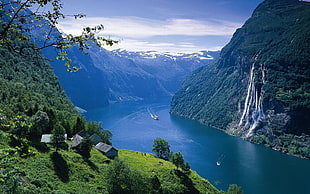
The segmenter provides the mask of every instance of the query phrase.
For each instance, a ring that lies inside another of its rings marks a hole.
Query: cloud
[[[186,42],[176,42],[172,43],[166,42],[160,42],[154,43],[147,41],[143,41],[132,39],[125,39],[127,40],[123,40],[118,44],[116,44],[110,47],[111,46],[105,46],[104,48],[108,49],[106,50],[124,49],[132,51],[155,51],[164,52],[185,53],[191,53],[203,50],[210,50],[215,51],[219,50],[223,47],[221,46],[209,47],[207,48],[200,45],[195,45],[194,43]]]
[[[219,50],[223,45],[214,45],[202,46],[188,41],[184,42],[183,37],[192,37],[193,40],[201,39],[201,37],[214,36],[222,36],[224,37],[231,36],[237,28],[238,28],[243,24],[220,20],[215,20],[205,21],[190,19],[181,19],[175,18],[164,20],[159,20],[136,17],[89,17],[82,19],[76,20],[72,18],[68,18],[60,22],[59,23],[58,28],[66,34],[73,34],[77,35],[81,33],[81,29],[88,26],[90,27],[102,24],[106,27],[99,35],[107,37],[117,40],[121,40],[119,44],[112,47],[108,47],[107,49],[123,48],[129,50],[150,50],[176,52],[194,52],[200,50]]]
[[[211,21],[203,21],[191,19],[175,19],[159,20],[149,19],[137,17],[91,17],[78,20],[73,19],[69,18],[61,22],[58,26],[61,29],[66,33],[77,34],[81,32],[81,28],[88,26],[94,26],[99,24],[103,24],[106,30],[102,31],[102,35],[114,36],[122,38],[146,38],[154,36],[182,35],[191,36],[225,35],[231,35],[236,29],[242,25],[240,23],[236,23],[224,21],[219,20],[210,22]]]

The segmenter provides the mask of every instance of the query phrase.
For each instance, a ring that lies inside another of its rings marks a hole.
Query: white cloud
[[[105,46],[104,48],[108,50],[123,49],[129,50],[132,51],[154,51],[165,52],[186,53],[191,53],[203,50],[211,50],[215,51],[219,50],[223,47],[222,46],[210,47],[208,48],[199,46],[192,43],[181,42],[169,43],[165,42],[151,43],[147,41],[142,41],[131,39],[127,39],[119,42],[119,43],[112,46]]]
[[[193,39],[205,36],[231,36],[237,28],[243,24],[219,20],[213,21],[205,21],[190,19],[176,19],[158,20],[135,17],[89,17],[82,19],[76,20],[72,18],[68,18],[59,23],[58,28],[66,34],[73,34],[77,35],[81,33],[81,29],[87,26],[91,27],[102,23],[105,27],[105,31],[100,32],[100,35],[117,40],[121,40],[119,44],[112,47],[108,47],[107,49],[122,48],[130,50],[148,50],[182,52],[193,52],[206,49],[206,47],[198,46],[190,42],[182,42],[183,39],[171,41],[167,41],[167,37],[186,36],[194,37]],[[165,37],[165,41],[155,42],[151,39],[156,36],[159,40],[160,36]],[[207,48],[207,49],[212,50],[220,49],[223,45],[214,45]]]
[[[63,21],[57,26],[66,33],[71,34],[77,34],[81,32],[81,28],[88,26],[94,26],[99,24],[103,24],[105,26],[105,30],[101,34],[125,38],[123,37],[138,38],[145,38],[153,36],[183,35],[190,36],[224,35],[231,35],[236,29],[242,25],[240,23],[236,23],[218,20],[213,22],[208,21],[204,21],[189,19],[169,19],[164,21],[135,17],[116,17],[112,18],[102,17],[91,17],[77,20],[69,18]]]

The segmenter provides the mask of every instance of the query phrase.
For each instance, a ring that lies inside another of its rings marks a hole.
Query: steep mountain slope
[[[256,8],[251,18],[246,22],[242,28],[237,30],[230,42],[222,51],[219,59],[211,65],[200,68],[192,73],[186,80],[171,102],[171,113],[197,120],[205,124],[220,128],[231,134],[237,135],[248,140],[266,145],[282,151],[310,158],[309,136],[310,132],[309,122],[310,108],[310,61],[309,57],[310,51],[310,3],[296,0],[285,0],[281,1],[271,0],[266,0]]]
[[[48,47],[43,49],[43,54],[49,61],[52,64],[53,68],[68,96],[74,104],[80,105],[97,106],[103,106],[108,104],[107,92],[108,90],[103,83],[104,77],[102,73],[92,66],[88,66],[87,68],[83,68],[77,74],[66,72],[67,68],[64,64],[64,62],[56,59],[60,51],[55,49],[54,47]],[[62,34],[57,29],[53,28],[51,29],[47,20],[35,18],[35,15],[28,9],[23,9],[17,14],[23,17],[27,16],[26,20],[14,20],[13,23],[18,26],[23,26],[23,33],[26,35],[40,47],[43,47],[47,45],[52,45],[56,42],[62,39]],[[67,51],[74,64],[81,66],[91,64],[91,58],[83,53],[80,52],[77,46]],[[7,14],[1,10],[1,19],[5,22],[9,22],[18,7],[18,3],[10,0],[6,0],[1,3],[7,12]],[[27,29],[36,29],[34,30],[25,30]],[[98,95],[93,95],[95,93]]]
[[[191,71],[199,67],[207,64],[214,60],[214,57],[210,56],[207,52],[202,52],[199,54],[194,55],[161,53],[151,52],[133,52],[117,50],[110,52],[103,49],[91,47],[89,54],[93,61],[93,65],[101,71],[105,75],[106,79],[105,85],[109,88],[109,102],[127,101],[147,99],[154,99],[169,96],[176,92],[177,88],[180,87],[181,83]]]
[[[5,119],[24,115],[31,116],[36,113],[36,111],[44,109],[53,110],[56,117],[56,119],[70,119],[74,118],[78,115],[73,106],[67,97],[57,78],[54,74],[52,69],[48,63],[44,60],[40,59],[40,53],[38,53],[37,57],[24,57],[14,52],[9,48],[4,45],[0,49],[0,115],[3,113],[0,117],[0,130]],[[33,42],[21,42],[17,40],[13,40],[13,44],[26,47],[26,46],[33,45]],[[25,52],[29,52],[32,50],[28,50]]]

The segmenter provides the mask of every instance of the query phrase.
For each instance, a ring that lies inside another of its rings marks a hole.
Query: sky
[[[78,13],[86,14],[86,18],[76,20],[70,16],[59,22],[58,28],[66,34],[80,34],[82,28],[87,26],[91,27],[99,24],[103,24],[105,29],[98,35],[120,41],[117,45],[111,47],[105,46],[106,49],[111,50],[120,48],[132,51],[149,51],[190,53],[205,50],[219,50],[228,43],[236,29],[241,27],[244,23],[251,15],[254,10],[263,0],[63,0],[63,14],[70,15]]]

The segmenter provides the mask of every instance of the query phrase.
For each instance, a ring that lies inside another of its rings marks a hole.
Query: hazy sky
[[[111,48],[105,47],[110,50],[111,49],[121,48],[129,50],[148,50],[172,52],[195,52],[201,50],[218,50],[227,44],[230,39],[237,28],[241,27],[244,22],[249,18],[254,10],[263,0],[63,0],[64,7],[63,12],[66,14],[82,13],[87,15],[87,18],[76,20],[69,18],[60,22],[59,28],[66,33],[78,34],[81,30],[80,29],[86,26],[94,26],[98,24],[103,24],[105,28],[101,35],[117,40],[121,40],[119,44]]]

